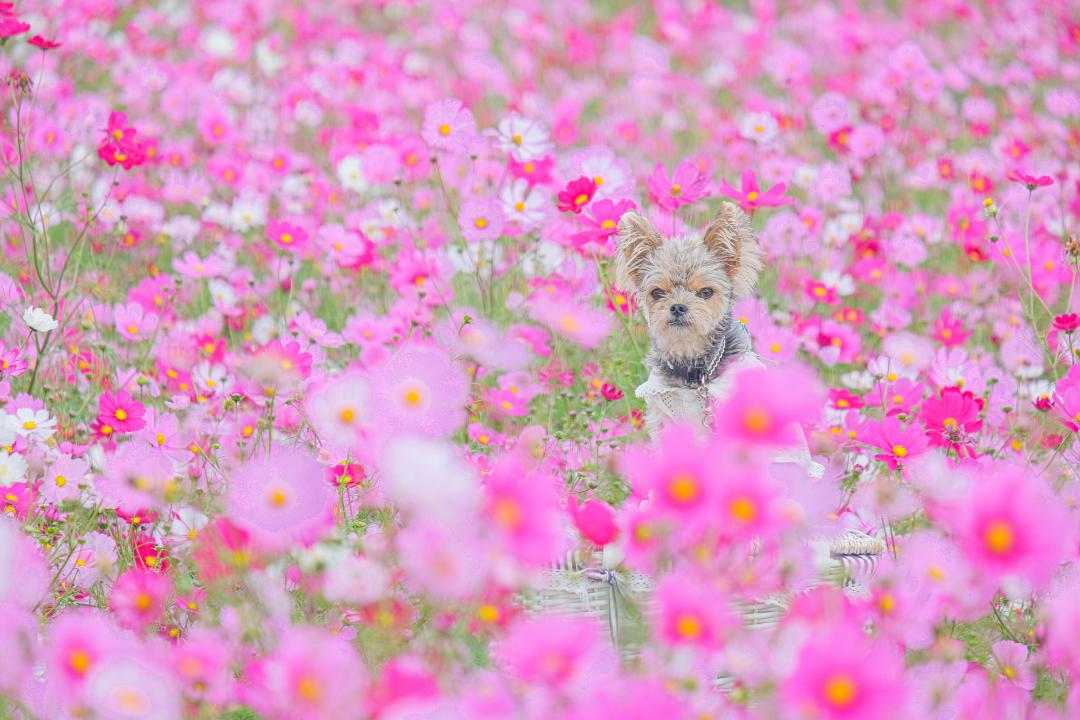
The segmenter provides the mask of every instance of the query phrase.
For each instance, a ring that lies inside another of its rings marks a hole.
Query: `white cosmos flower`
[[[47,439],[55,433],[56,420],[51,418],[47,410],[35,410],[31,408],[24,407],[16,410],[14,414],[9,416],[9,426],[16,434],[29,438]]]
[[[526,118],[515,114],[502,120],[493,134],[501,150],[510,154],[520,162],[541,159],[552,149],[547,129],[540,121]]]
[[[522,177],[503,187],[500,197],[505,215],[509,219],[517,222],[522,228],[529,229],[538,227],[545,217],[545,208],[547,204],[541,192],[530,192],[530,186],[527,180]]]
[[[37,306],[26,309],[22,317],[24,321],[32,330],[40,332],[50,332],[58,327],[57,321],[49,314]]]
[[[10,485],[22,481],[25,475],[27,468],[27,462],[20,454],[11,454],[5,451],[0,451],[0,486]]]
[[[345,188],[358,193],[363,193],[368,189],[369,184],[363,171],[362,159],[356,155],[349,155],[344,158],[338,163],[337,170],[337,175],[339,180]]]
[[[739,124],[740,133],[744,138],[766,144],[776,137],[779,131],[778,123],[771,114],[763,112],[745,114]]]

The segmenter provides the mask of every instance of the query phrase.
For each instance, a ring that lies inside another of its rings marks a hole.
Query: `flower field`
[[[1080,295],[1080,9],[1075,2],[815,1],[322,0],[38,0],[0,4],[3,183],[0,339],[0,718],[307,720],[638,719],[1055,719],[1080,718]],[[636,389],[649,376],[644,298],[615,283],[620,218],[635,210],[666,236],[699,236],[726,200],[747,213],[766,259],[755,291],[732,308],[766,368],[735,386],[706,433],[676,422],[650,441]],[[860,569],[831,567],[827,549],[856,530],[880,546]],[[797,425],[823,477],[769,460]],[[747,620],[761,602],[777,610],[769,624]],[[544,601],[568,577],[569,601]],[[589,596],[606,598],[600,612],[579,612]]]

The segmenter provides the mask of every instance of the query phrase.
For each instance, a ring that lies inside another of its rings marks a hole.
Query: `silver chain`
[[[712,378],[723,356],[726,345],[726,332],[720,339],[716,351],[701,376],[699,385],[696,391],[702,406],[702,425],[707,429],[711,429],[713,418],[712,405],[710,401],[708,385]]]

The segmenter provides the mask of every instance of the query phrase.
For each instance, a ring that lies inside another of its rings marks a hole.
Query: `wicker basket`
[[[626,569],[621,554],[609,546],[602,551],[572,553],[550,567],[542,587],[521,597],[520,602],[529,614],[557,613],[593,617],[604,626],[612,643],[626,660],[636,657],[648,635],[648,621],[654,607],[652,579],[646,574]],[[855,594],[865,593],[863,582],[873,574],[878,559],[886,551],[886,543],[880,539],[853,529],[829,544],[827,561],[815,584],[834,583]],[[789,608],[791,595],[777,595],[754,602],[736,604],[735,609],[749,628],[763,630],[776,627]],[[730,678],[718,678],[717,685],[722,688],[731,684]]]

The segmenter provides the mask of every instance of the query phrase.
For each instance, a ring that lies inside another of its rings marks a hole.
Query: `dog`
[[[645,425],[650,438],[656,443],[662,429],[673,422],[684,422],[706,431],[732,389],[740,371],[765,366],[752,349],[751,337],[745,325],[734,318],[733,303],[752,294],[765,261],[747,215],[732,202],[724,202],[701,236],[679,236],[666,240],[646,218],[635,212],[626,212],[619,221],[615,265],[615,285],[636,295],[648,328],[650,347],[645,359],[649,377],[634,393],[646,403]],[[813,476],[820,477],[824,468],[812,460],[800,427],[798,445],[774,453],[774,461],[800,464]]]

